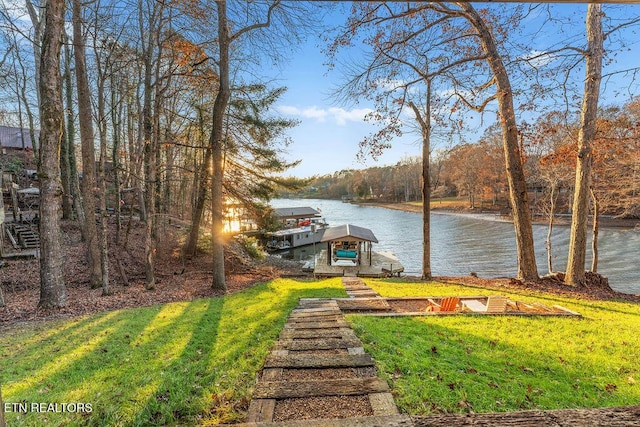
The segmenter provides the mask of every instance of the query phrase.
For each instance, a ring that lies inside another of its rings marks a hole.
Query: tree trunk
[[[465,16],[478,33],[496,81],[500,120],[503,136],[503,144],[506,168],[513,219],[515,229],[518,266],[518,278],[529,280],[535,280],[539,278],[536,264],[531,215],[529,206],[526,181],[522,162],[520,146],[518,140],[518,131],[516,123],[510,80],[501,57],[491,33],[481,17],[471,4],[465,3],[456,3],[465,12]]]
[[[598,267],[598,248],[599,226],[599,219],[600,207],[599,200],[593,189],[590,189],[591,198],[593,203],[593,207],[592,242],[592,256],[593,254],[591,269],[592,273],[597,273]]]
[[[209,182],[209,168],[211,167],[212,151],[210,147],[208,147],[205,153],[205,157],[201,166],[199,175],[200,179],[197,185],[198,191],[194,210],[192,213],[192,225],[187,243],[184,251],[187,256],[193,256],[196,254],[199,235],[201,225],[204,214],[204,210],[206,201]]]
[[[151,90],[150,73],[147,81],[145,76],[145,101],[143,109],[144,125],[143,129],[144,135],[144,148],[145,191],[144,198],[146,217],[145,240],[145,265],[146,289],[151,290],[155,288],[155,260],[156,234],[155,229],[157,220],[155,211],[156,199],[155,185],[156,177],[156,141],[153,140],[152,131],[151,104]]]
[[[207,147],[204,159],[198,171],[197,154],[194,155],[194,171],[197,171],[194,175],[194,192],[196,192],[194,203],[195,207],[192,212],[192,223],[188,239],[184,249],[185,256],[194,256],[196,253],[200,229],[203,217],[206,200],[206,196],[209,183],[209,170],[211,166],[212,151],[210,147]],[[203,135],[204,131],[204,120],[201,108],[197,107],[198,115],[198,135]]]
[[[152,102],[154,86],[152,81],[154,64],[153,59],[154,50],[159,36],[158,11],[154,9],[146,27],[144,27],[141,20],[140,32],[143,39],[143,101],[141,118],[142,129],[141,140],[143,147],[143,159],[145,180],[144,185],[144,208],[146,221],[145,234],[145,286],[147,290],[155,289],[156,232],[156,181],[157,177],[156,160],[156,146],[159,142],[155,139],[152,110],[153,106]]]
[[[46,30],[47,21],[46,20],[46,7],[35,7],[39,3],[28,1],[24,3],[29,14],[33,27],[33,38],[34,60],[35,72],[36,94],[38,105],[41,105],[40,91],[41,85],[41,78],[43,74],[40,69],[42,62],[42,48],[40,44]],[[33,126],[30,126],[30,136],[32,141],[36,142]],[[37,153],[35,145],[34,148],[34,152]],[[29,105],[25,98],[26,105]]]
[[[213,257],[212,285],[214,289],[226,290],[224,258],[223,209],[223,176],[224,130],[223,126],[225,113],[230,96],[229,65],[229,54],[230,40],[226,12],[226,4],[224,0],[217,0],[218,28],[218,34],[220,54],[219,69],[219,87],[213,109],[212,129],[210,143],[212,153],[213,169],[211,187],[212,225]]]
[[[66,303],[66,289],[63,279],[63,263],[61,243],[60,215],[62,191],[60,179],[59,155],[64,117],[62,102],[62,95],[60,67],[60,56],[64,24],[65,0],[50,0],[45,7],[45,27],[42,42],[40,73],[40,116],[41,120],[39,176],[40,182],[40,223],[39,228],[41,244],[40,277],[40,295],[39,306],[46,308],[63,307]]]
[[[551,183],[551,187],[550,202],[548,222],[548,230],[545,245],[546,243],[547,255],[548,273],[552,275],[553,271],[552,243],[551,240],[553,228],[555,211],[556,201],[556,182]]]
[[[87,253],[90,277],[90,285],[92,289],[100,287],[102,278],[101,263],[95,214],[96,204],[94,193],[95,184],[95,154],[91,96],[86,68],[85,49],[82,33],[82,6],[80,0],[73,0],[73,39],[75,59],[80,132],[82,153],[83,175],[81,188],[82,192],[85,222]]]
[[[412,102],[410,105],[414,112],[420,126],[422,135],[422,195],[423,207],[422,211],[423,215],[423,242],[422,279],[431,281],[432,277],[430,251],[430,202],[431,198],[430,157],[431,114],[431,81],[427,80],[426,106],[423,117],[419,109]]]
[[[122,102],[118,102],[116,96],[116,92],[120,89],[117,84],[115,74],[112,74],[110,78],[111,90],[111,117],[113,128],[112,165],[113,164],[114,183],[115,203],[114,207],[115,209],[116,227],[115,234],[115,243],[117,246],[120,242],[120,233],[122,225],[121,218],[122,209],[121,200],[122,200],[121,189],[119,152],[120,146],[120,137],[122,129],[121,119],[122,111]]]
[[[571,226],[568,258],[565,282],[570,285],[575,286],[583,285],[585,280],[585,269],[587,238],[587,227],[589,208],[589,194],[592,159],[592,146],[596,133],[596,121],[600,87],[603,52],[602,12],[600,4],[589,4],[586,24],[587,28],[588,50],[586,61],[586,75],[581,116],[581,124],[578,137],[576,172],[572,221]]]
[[[65,221],[74,219],[73,202],[71,184],[72,177],[71,170],[70,154],[73,149],[73,139],[67,136],[68,132],[74,132],[67,126],[64,130],[61,145],[60,159],[61,177],[61,181],[63,189],[62,208],[62,217]],[[63,80],[65,84],[65,92],[67,103],[67,107],[71,105],[68,101],[71,96],[72,99],[71,68],[71,56],[69,53],[69,48],[65,44],[64,55],[64,63],[63,67],[64,71]],[[67,117],[72,116],[73,112],[67,112]]]
[[[430,135],[431,131],[430,116],[430,101],[428,98],[427,103],[427,109],[425,113],[425,122],[428,123],[423,129],[422,162],[422,188],[423,210],[423,246],[422,279],[431,281],[432,277],[430,251],[430,202],[431,198],[430,165]],[[430,97],[430,83],[428,85],[427,97]]]
[[[71,68],[71,53],[69,47],[64,50],[68,70],[65,74],[65,91],[66,113],[67,117],[65,134],[66,140],[62,143],[68,147],[67,158],[68,156],[68,164],[69,196],[71,200],[72,216],[79,222],[83,241],[86,241],[86,226],[85,217],[82,204],[76,158],[75,143],[75,124],[73,94],[73,88]]]
[[[110,295],[109,283],[108,240],[107,220],[108,220],[106,200],[107,196],[106,177],[107,141],[107,128],[105,100],[105,78],[100,74],[98,85],[98,109],[99,125],[98,123],[100,146],[99,163],[98,178],[100,183],[98,197],[100,212],[99,219],[100,229],[98,234],[99,240],[101,271],[102,296]]]
[[[69,149],[69,161],[70,187],[73,209],[76,219],[80,226],[82,240],[86,242],[86,221],[81,192],[77,166],[77,162],[75,142],[76,129],[75,128],[75,119],[73,111],[73,86],[70,73],[65,84],[69,86],[66,91],[66,100],[67,106],[66,110],[67,116],[67,129],[66,136]],[[67,52],[70,57],[70,52]]]

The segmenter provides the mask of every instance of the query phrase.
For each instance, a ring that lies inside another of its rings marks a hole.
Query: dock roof
[[[364,241],[378,243],[377,239],[371,230],[366,228],[350,224],[346,224],[326,229],[320,242],[325,242],[337,240],[342,240],[348,238],[353,238]]]
[[[289,207],[285,208],[280,208],[274,209],[274,215],[282,219],[295,218],[304,218],[319,217],[321,216],[320,212],[310,207]]]

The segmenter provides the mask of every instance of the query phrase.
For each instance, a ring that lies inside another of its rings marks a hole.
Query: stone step
[[[363,395],[363,394],[388,392],[389,388],[386,380],[374,377],[372,378],[363,378],[341,379],[310,381],[283,381],[259,382],[256,386],[253,393],[254,398],[261,399],[276,399],[329,396]]]
[[[283,349],[293,351],[317,350],[340,349],[362,347],[362,342],[357,339],[319,338],[317,339],[289,340],[281,340],[275,343],[275,349]]]
[[[285,329],[317,329],[340,328],[347,328],[350,326],[344,319],[339,321],[335,321],[303,322],[298,322],[288,323],[285,325]]]
[[[285,355],[272,355],[267,357],[263,368],[334,368],[374,366],[374,362],[370,355],[366,354],[334,354],[329,356],[321,357],[317,355],[309,354],[289,354]]]
[[[299,339],[330,338],[341,338],[345,339],[350,338],[356,338],[355,332],[349,328],[336,328],[314,329],[284,329],[280,335],[280,339]]]

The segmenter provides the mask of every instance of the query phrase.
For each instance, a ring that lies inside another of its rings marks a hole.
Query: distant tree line
[[[592,215],[597,205],[597,214],[628,218],[640,218],[640,99],[637,98],[623,105],[603,108],[598,111],[596,141],[594,145],[593,174],[591,183]],[[579,120],[557,110],[543,116],[533,123],[523,125],[520,137],[523,146],[524,162],[533,214],[547,216],[553,200],[555,213],[571,214],[575,169],[575,157]],[[462,143],[446,149],[439,149],[432,153],[430,164],[432,194],[434,198],[456,197],[467,199],[469,208],[489,207],[508,208],[507,187],[500,129],[495,125],[488,128],[478,141]],[[405,157],[395,165],[379,166],[358,170],[344,170],[314,178],[310,185],[297,194],[302,196],[335,199],[346,196],[359,200],[374,200],[393,203],[421,201],[421,157]]]

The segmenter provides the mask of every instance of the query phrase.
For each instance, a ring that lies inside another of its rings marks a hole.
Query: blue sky
[[[294,142],[289,148],[288,160],[301,160],[300,165],[289,170],[288,174],[301,177],[326,174],[345,169],[359,169],[369,166],[391,164],[398,162],[402,157],[420,155],[419,135],[409,134],[395,141],[393,147],[385,152],[377,161],[370,160],[365,163],[357,161],[358,144],[363,138],[376,130],[376,126],[364,121],[364,115],[371,110],[371,105],[360,104],[353,106],[340,105],[336,100],[331,98],[331,93],[340,80],[340,70],[334,70],[329,73],[325,63],[327,58],[321,51],[323,41],[312,35],[275,76],[279,84],[285,85],[288,89],[276,106],[277,112],[286,117],[299,120],[300,124],[287,133]],[[328,17],[331,23],[340,24],[344,18],[337,11]],[[359,54],[357,48],[353,54]]]
[[[287,86],[288,90],[277,104],[276,111],[286,117],[299,120],[301,124],[287,133],[293,142],[288,149],[288,160],[301,160],[300,166],[290,169],[288,174],[303,177],[326,174],[349,168],[359,169],[369,166],[394,164],[404,157],[420,155],[419,135],[407,132],[403,137],[394,140],[393,145],[376,161],[370,160],[365,163],[357,161],[358,144],[363,138],[376,130],[376,126],[364,121],[364,116],[372,106],[362,102],[354,106],[341,105],[329,95],[340,81],[341,76],[339,68],[329,72],[324,64],[326,58],[321,51],[322,43],[318,37],[310,37],[302,47],[296,51],[291,59],[283,64],[274,76],[278,84]],[[575,13],[579,17],[575,20],[584,28],[585,5],[561,5],[556,7],[564,13]],[[627,62],[639,65],[638,45],[632,44],[632,51],[618,58],[618,62]],[[553,44],[553,37],[559,36],[550,34],[548,40],[542,40],[548,37],[538,37],[531,47],[532,51],[544,49],[543,44]],[[327,18],[331,24],[340,24],[344,18],[336,11]],[[491,124],[494,114],[485,114],[485,125]],[[363,48],[355,48],[350,54],[359,55]],[[640,13],[640,5],[626,6],[636,8],[633,12]],[[471,141],[477,140],[477,136],[472,135],[467,138]],[[479,122],[478,116],[467,115],[472,119]],[[476,130],[478,136],[482,131]]]

